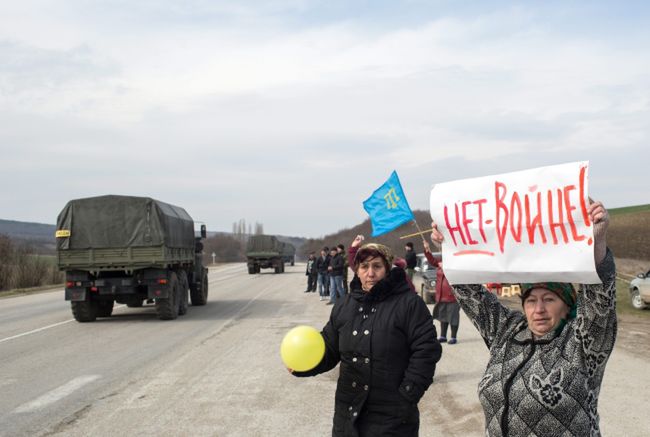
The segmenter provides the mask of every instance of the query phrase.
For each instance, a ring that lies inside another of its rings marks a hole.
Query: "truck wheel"
[[[295,264],[295,258],[292,258],[291,261],[291,266],[294,266]]]
[[[179,315],[186,315],[188,308],[188,292],[189,284],[186,273],[183,269],[179,275],[180,296],[179,309]]]
[[[207,304],[208,290],[208,277],[207,272],[204,268],[201,278],[201,284],[195,288],[197,289],[191,290],[190,296],[191,300],[193,306],[201,306]]]
[[[97,301],[89,300],[83,301],[75,301],[71,302],[71,307],[74,318],[79,322],[92,322],[96,320],[98,309]]]
[[[281,273],[281,269],[280,265],[276,265],[274,269],[274,272],[277,274]]]
[[[259,274],[261,271],[261,266],[257,265],[255,267],[255,273]]]
[[[251,274],[255,274],[256,272],[256,270],[255,266],[248,266],[248,273]]]
[[[156,312],[160,320],[172,320],[177,318],[179,305],[178,304],[179,292],[180,290],[178,278],[175,272],[170,273],[169,290],[169,298],[156,298],[155,301]]]
[[[642,310],[646,308],[646,304],[645,303],[641,298],[639,290],[635,288],[631,292],[631,301],[632,305],[635,309]]]
[[[100,317],[111,317],[114,305],[114,301],[113,300],[107,301],[109,300],[101,300],[97,302],[98,307],[97,312],[97,316]]]

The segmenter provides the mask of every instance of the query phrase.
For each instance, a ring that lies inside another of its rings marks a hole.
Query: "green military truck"
[[[292,266],[296,265],[295,264],[295,255],[296,251],[295,247],[291,244],[290,243],[282,242],[282,247],[283,259],[284,263],[288,263]]]
[[[261,268],[273,268],[276,273],[283,273],[285,260],[290,259],[288,262],[292,262],[295,254],[295,248],[289,244],[281,242],[274,236],[266,235],[254,235],[249,238],[246,253],[248,270],[249,274],[253,274],[260,273]]]
[[[205,225],[201,226],[200,237],[195,236],[194,221],[183,208],[146,197],[109,195],[69,201],[58,216],[56,234],[58,267],[66,274],[65,299],[70,302],[73,315],[78,322],[92,322],[98,317],[110,317],[115,302],[132,307],[142,307],[145,300],[154,301],[158,319],[169,320],[186,313],[188,306],[188,293],[193,306],[207,304],[208,290],[207,270],[202,263],[202,240],[206,235]]]

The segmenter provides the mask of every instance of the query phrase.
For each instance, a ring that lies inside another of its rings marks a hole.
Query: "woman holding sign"
[[[392,268],[393,256],[388,247],[378,244],[368,244],[358,247],[363,239],[359,235],[351,245],[357,251],[352,264],[355,276],[350,285],[350,293],[337,300],[322,334],[325,342],[325,355],[319,364],[311,371],[291,372],[296,376],[312,376],[332,370],[340,361],[340,369],[336,393],[332,436],[417,436],[419,428],[418,402],[432,382],[436,364],[441,355],[441,347],[436,338],[436,332],[426,305],[409,287],[404,269]]]
[[[606,247],[607,212],[599,201],[588,206],[588,214],[594,225],[594,254],[597,272],[603,284],[583,285],[577,293],[570,283],[546,283],[522,284],[522,305],[524,314],[510,310],[500,304],[496,296],[479,285],[454,285],[453,290],[462,308],[477,327],[490,350],[490,359],[478,389],[486,420],[486,434],[492,436],[564,435],[581,436],[600,436],[597,402],[606,363],[613,348],[616,335],[617,324],[615,308],[615,268],[612,254]],[[444,238],[434,222],[431,238],[434,243],[441,243]]]

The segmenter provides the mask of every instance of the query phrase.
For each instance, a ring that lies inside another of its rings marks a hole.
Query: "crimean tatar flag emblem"
[[[396,171],[393,171],[391,175],[385,183],[376,190],[373,193],[368,199],[363,202],[364,208],[369,214],[373,230],[372,235],[374,237],[387,233],[407,222],[415,219],[404,194]]]

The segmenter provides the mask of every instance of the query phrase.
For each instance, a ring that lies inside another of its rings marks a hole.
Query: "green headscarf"
[[[577,295],[572,283],[550,282],[541,282],[539,283],[522,283],[521,286],[522,291],[521,294],[522,305],[525,300],[533,289],[538,288],[542,288],[552,292],[562,299],[569,308],[569,311],[566,317],[562,319],[556,328],[555,327],[556,332],[560,332],[568,321],[576,317],[577,311]]]

